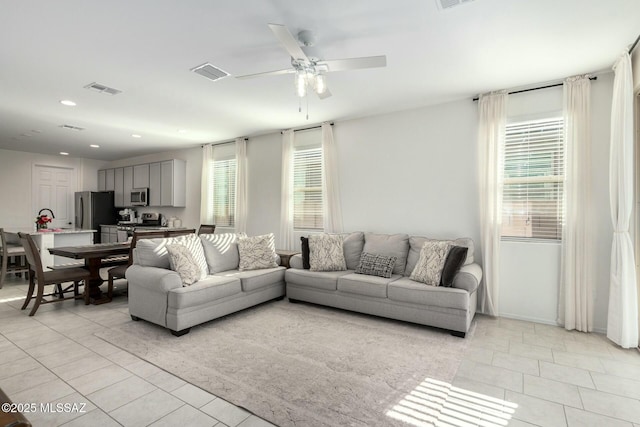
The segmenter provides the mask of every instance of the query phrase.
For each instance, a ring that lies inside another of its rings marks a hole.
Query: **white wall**
[[[77,191],[97,191],[97,170],[104,166],[107,162],[62,156],[53,156],[0,149],[0,208],[0,225],[4,228],[25,228],[32,227],[35,214],[40,207],[32,207],[32,167],[36,164],[56,167],[75,168],[77,181]]]
[[[501,251],[500,300],[498,311],[503,316],[554,324],[557,318],[558,285],[560,270],[560,243],[549,243],[535,244],[529,243],[503,242]],[[594,285],[594,328],[602,333],[606,330],[609,281],[609,267],[612,233],[612,229],[609,211],[609,200],[608,185],[610,114],[613,82],[613,73],[599,76],[597,81],[592,82],[591,102],[592,120],[591,184],[592,188],[591,213],[591,234],[594,262],[593,267]],[[554,88],[513,95],[508,98],[508,115],[516,117],[562,111],[562,87]]]
[[[334,127],[334,135],[338,151],[344,228],[349,231],[359,230],[386,233],[404,233],[444,238],[470,237],[479,242],[479,202],[477,194],[477,163],[476,146],[477,108],[470,98],[453,103],[336,123]]]

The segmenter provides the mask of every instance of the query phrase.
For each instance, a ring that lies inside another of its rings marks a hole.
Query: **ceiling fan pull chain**
[[[309,118],[309,98],[308,96],[304,97],[306,98],[306,110],[307,108],[306,115],[306,120],[310,119]]]

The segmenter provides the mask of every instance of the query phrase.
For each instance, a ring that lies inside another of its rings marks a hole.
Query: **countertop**
[[[27,233],[31,235],[57,234],[70,234],[89,233],[93,233],[98,230],[89,229],[89,230],[74,228],[57,228],[45,229],[38,231],[33,230],[33,228],[14,228],[5,230],[6,232],[11,233],[16,233],[20,232]]]

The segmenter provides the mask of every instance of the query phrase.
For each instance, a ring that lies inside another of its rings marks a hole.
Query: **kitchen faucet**
[[[43,208],[38,212],[38,216],[40,216],[44,210],[50,212],[52,219],[55,219],[55,216],[52,210],[48,208]]]

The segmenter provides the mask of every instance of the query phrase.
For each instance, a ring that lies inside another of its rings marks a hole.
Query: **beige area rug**
[[[446,331],[306,304],[293,304],[283,300],[262,305],[192,328],[190,333],[177,339],[167,330],[144,321],[130,322],[95,335],[205,390],[280,426],[407,426],[400,419],[412,414],[410,409],[399,413],[395,410],[408,394],[430,383],[451,383],[474,328],[464,339],[453,337]]]

